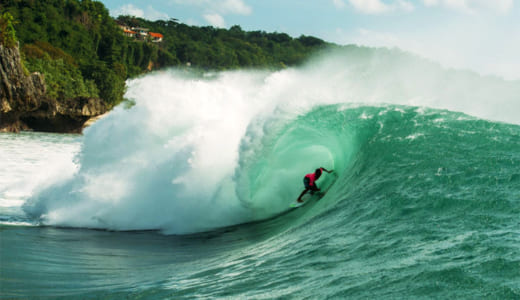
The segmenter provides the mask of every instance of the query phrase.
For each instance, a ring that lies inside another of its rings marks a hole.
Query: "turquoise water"
[[[508,107],[493,109],[494,120],[482,118],[493,104],[476,99],[466,113],[453,111],[450,98],[431,106],[445,106],[451,110],[414,105],[404,100],[382,105],[377,97],[355,103],[339,97],[351,80],[340,78],[346,85],[324,84],[318,101],[307,72],[291,71],[272,74],[231,73],[204,80],[183,79],[163,73],[131,82],[128,96],[139,101],[130,109],[117,109],[79,136],[30,133],[0,135],[3,173],[0,177],[0,292],[2,298],[24,297],[187,299],[197,298],[268,299],[276,298],[465,299],[520,299],[520,126],[511,121]],[[325,174],[317,183],[330,188],[326,195],[292,211],[287,209],[302,190],[302,176],[318,166],[334,169],[337,176]],[[292,86],[294,77],[304,82],[300,90],[287,95],[284,87]],[[165,94],[149,95],[147,80],[153,80]],[[351,84],[349,90],[362,90],[354,97],[361,100],[369,91]],[[399,91],[403,99],[433,103]],[[163,79],[168,88],[160,88]]]
[[[162,298],[224,297],[239,298],[307,297],[402,298],[489,298],[512,299],[520,297],[520,149],[520,126],[479,120],[459,113],[410,107],[363,107],[341,110],[336,105],[318,108],[287,125],[286,132],[311,125],[318,132],[314,138],[329,141],[335,161],[342,158],[342,142],[347,140],[351,152],[336,170],[340,175],[324,198],[273,219],[190,235],[170,236],[154,232],[118,232],[63,228],[1,225],[2,261],[1,284],[3,297],[28,296],[79,296],[118,298],[124,296]],[[283,134],[276,142],[290,138]],[[297,134],[294,140],[301,143]]]

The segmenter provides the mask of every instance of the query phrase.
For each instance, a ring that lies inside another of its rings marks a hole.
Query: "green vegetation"
[[[296,39],[284,33],[267,33],[263,31],[257,31],[247,32],[242,30],[240,26],[235,25],[228,29],[220,29],[212,27],[196,27],[178,23],[174,18],[167,21],[149,21],[139,18],[127,16],[118,16],[118,21],[133,27],[143,27],[148,28],[153,32],[159,32],[164,35],[164,40],[160,45],[163,52],[167,53],[167,57],[159,57],[158,63],[162,66],[189,63],[193,66],[209,69],[225,69],[243,67],[261,67],[278,68],[302,63],[311,53],[329,45],[316,37],[302,36]]]
[[[66,100],[78,97],[101,97],[109,107],[121,103],[125,88],[125,80],[130,77],[134,77],[153,68],[190,65],[196,68],[217,70],[246,67],[272,68],[276,69],[301,63],[312,53],[330,45],[319,39],[308,36],[293,38],[283,33],[268,33],[261,31],[245,32],[238,25],[227,29],[189,26],[172,19],[165,21],[148,21],[140,18],[121,16],[115,21],[101,2],[89,0],[3,0],[1,5],[2,15],[0,19],[1,41],[4,45],[14,45],[14,30],[16,29],[26,66],[31,71],[37,71],[45,74],[48,95],[59,100]],[[133,38],[124,36],[116,21],[132,27],[146,27],[152,32],[161,33],[164,37],[161,43],[138,41]]]
[[[103,4],[88,0],[48,0],[44,1],[28,0],[3,0],[2,9],[12,15],[18,22],[14,25],[21,47],[25,66],[31,71],[38,71],[44,74],[46,80],[48,95],[62,101],[80,96],[93,97],[101,97],[109,107],[120,102],[124,93],[124,84],[127,74],[117,75],[114,66],[119,61],[112,61],[102,52],[106,50],[103,46],[113,36],[119,37],[118,30]],[[120,37],[124,42],[124,37]]]
[[[10,13],[6,12],[0,15],[0,44],[2,44],[6,46],[7,47],[11,48],[15,46],[16,42],[15,30],[13,26],[13,17]]]
[[[99,97],[99,91],[93,79],[85,79],[76,65],[74,60],[71,56],[59,49],[45,42],[35,42],[35,44],[25,44],[22,49],[26,56],[25,66],[31,70],[45,74],[45,79],[47,87],[47,95],[52,98],[57,99],[72,99],[78,97]]]

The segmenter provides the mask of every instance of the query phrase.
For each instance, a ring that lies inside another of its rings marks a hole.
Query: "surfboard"
[[[297,208],[302,206],[309,201],[298,202],[296,201],[297,202],[292,202],[289,207],[292,208]]]
[[[315,199],[319,199],[323,197],[324,196],[326,191],[325,192],[319,191],[321,192],[316,192],[313,194],[308,193],[303,196],[302,198],[303,202],[299,202],[296,200],[289,205],[290,208],[297,208],[302,206],[310,202]]]

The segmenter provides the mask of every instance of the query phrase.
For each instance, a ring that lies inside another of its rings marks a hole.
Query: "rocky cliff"
[[[107,109],[103,102],[99,99],[84,98],[66,99],[50,99],[46,94],[44,76],[38,73],[26,74],[22,65],[18,46],[11,48],[0,45],[0,131],[6,131],[17,132],[21,130],[29,130],[55,132],[81,132],[85,122],[92,118],[105,113]]]

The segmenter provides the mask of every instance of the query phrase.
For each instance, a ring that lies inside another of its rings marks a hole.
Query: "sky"
[[[174,18],[185,24],[199,26],[213,26],[225,29],[237,24],[247,31],[260,30],[268,32],[283,32],[295,37],[302,35],[310,35],[341,45],[353,44],[376,47],[395,47],[438,62],[445,67],[472,70],[484,75],[492,75],[511,80],[520,80],[520,0],[145,0],[99,0],[108,8],[112,16],[125,15],[132,15],[150,20],[167,19]]]

